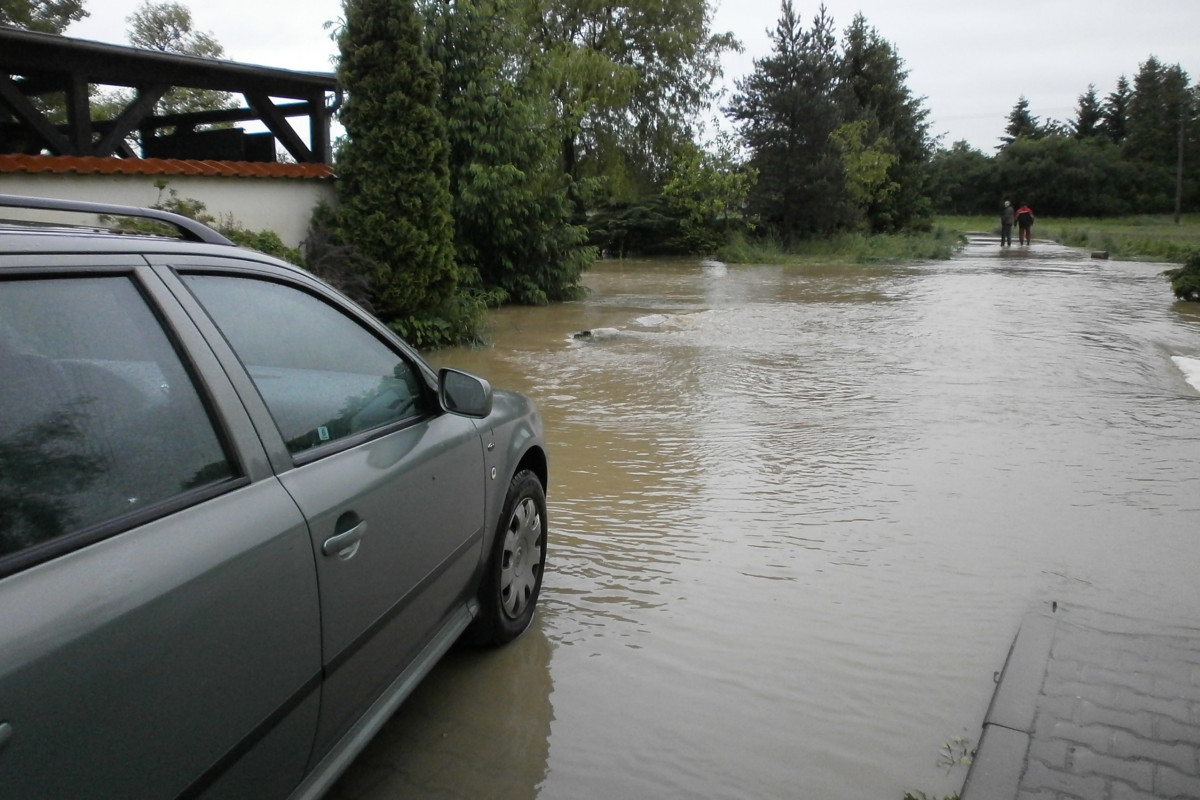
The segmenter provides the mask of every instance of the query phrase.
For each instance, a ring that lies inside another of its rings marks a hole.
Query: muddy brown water
[[[535,626],[511,647],[492,652],[453,652],[413,695],[337,786],[333,798],[796,798],[900,800],[907,790],[939,796],[960,790],[966,769],[941,764],[941,748],[962,738],[974,745],[999,671],[1023,613],[1056,602],[1194,626],[1200,623],[1200,395],[1185,371],[1200,365],[1200,305],[1174,302],[1158,264],[1091,260],[1086,252],[1044,243],[1001,251],[993,240],[979,239],[951,262],[855,267],[720,266],[692,260],[603,262],[586,275],[587,300],[548,307],[503,309],[493,315],[494,347],[433,353],[433,363],[463,367],[533,396],[543,410],[551,453],[550,562]],[[588,342],[570,338],[580,329],[607,329]]]

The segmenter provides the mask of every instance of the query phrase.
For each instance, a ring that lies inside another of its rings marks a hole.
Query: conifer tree
[[[1124,153],[1131,159],[1160,166],[1174,166],[1178,153],[1178,134],[1181,122],[1186,117],[1189,104],[1188,76],[1178,64],[1168,67],[1152,55],[1141,67],[1135,79],[1128,109],[1128,134],[1124,143]]]
[[[805,30],[790,0],[782,0],[780,17],[772,34],[772,54],[756,60],[753,73],[736,82],[736,92],[725,112],[736,124],[751,154],[749,165],[760,175],[750,199],[752,209],[780,238],[786,248],[799,238],[833,230],[852,221],[852,210],[845,190],[843,164],[831,136],[844,120],[835,96],[838,69],[832,20],[822,5],[810,30]]]
[[[867,224],[872,230],[893,232],[913,225],[928,217],[930,210],[923,179],[932,148],[928,133],[927,113],[919,99],[913,97],[906,84],[907,73],[897,52],[859,13],[844,33],[840,82],[844,114],[847,119],[865,121],[870,135],[883,146],[882,155],[888,156],[887,184],[895,187],[893,191],[877,193],[866,206]]]
[[[1126,77],[1122,75],[1118,80],[1115,90],[1107,96],[1102,107],[1102,119],[1100,123],[1100,128],[1103,134],[1113,143],[1119,145],[1123,143],[1128,133],[1128,109],[1129,101],[1132,91]]]
[[[1083,140],[1093,138],[1101,134],[1101,125],[1103,118],[1103,113],[1094,83],[1090,84],[1087,91],[1078,98],[1075,118],[1071,124],[1072,135],[1076,138]]]
[[[1023,94],[1008,116],[1008,123],[1005,129],[1006,136],[1001,138],[1002,142],[1001,149],[1017,140],[1022,138],[1031,140],[1040,138],[1041,134],[1038,118],[1031,113],[1029,101]]]
[[[338,37],[340,52],[338,75],[347,96],[339,116],[347,134],[337,157],[339,206],[329,230],[334,243],[351,247],[368,263],[371,304],[378,315],[418,346],[445,343],[469,332],[458,303],[458,273],[453,259],[451,206],[445,122],[438,110],[439,86],[437,72],[424,46],[422,24],[412,0],[346,0],[344,25]]]

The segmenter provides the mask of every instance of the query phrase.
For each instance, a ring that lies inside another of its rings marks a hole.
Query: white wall
[[[109,203],[147,207],[159,201],[159,190],[154,186],[156,179],[163,178],[179,197],[204,202],[207,212],[220,219],[229,214],[244,227],[253,231],[267,230],[275,232],[287,246],[298,247],[307,235],[313,209],[322,201],[335,206],[336,198],[333,179],[239,177],[78,174],[43,173],[0,173],[0,193]]]

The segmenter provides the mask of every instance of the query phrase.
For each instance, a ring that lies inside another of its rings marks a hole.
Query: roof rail
[[[163,210],[94,202],[0,194],[0,207],[6,207],[99,214],[129,217],[157,221],[177,230],[185,240],[212,244],[235,245],[228,238],[206,225],[190,218]]]

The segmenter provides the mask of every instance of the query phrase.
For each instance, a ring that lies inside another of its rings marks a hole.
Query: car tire
[[[541,586],[546,557],[547,523],[545,494],[541,482],[533,472],[524,470],[515,475],[510,483],[479,594],[480,612],[467,632],[467,640],[473,644],[496,646],[506,644],[519,636],[531,623]]]

